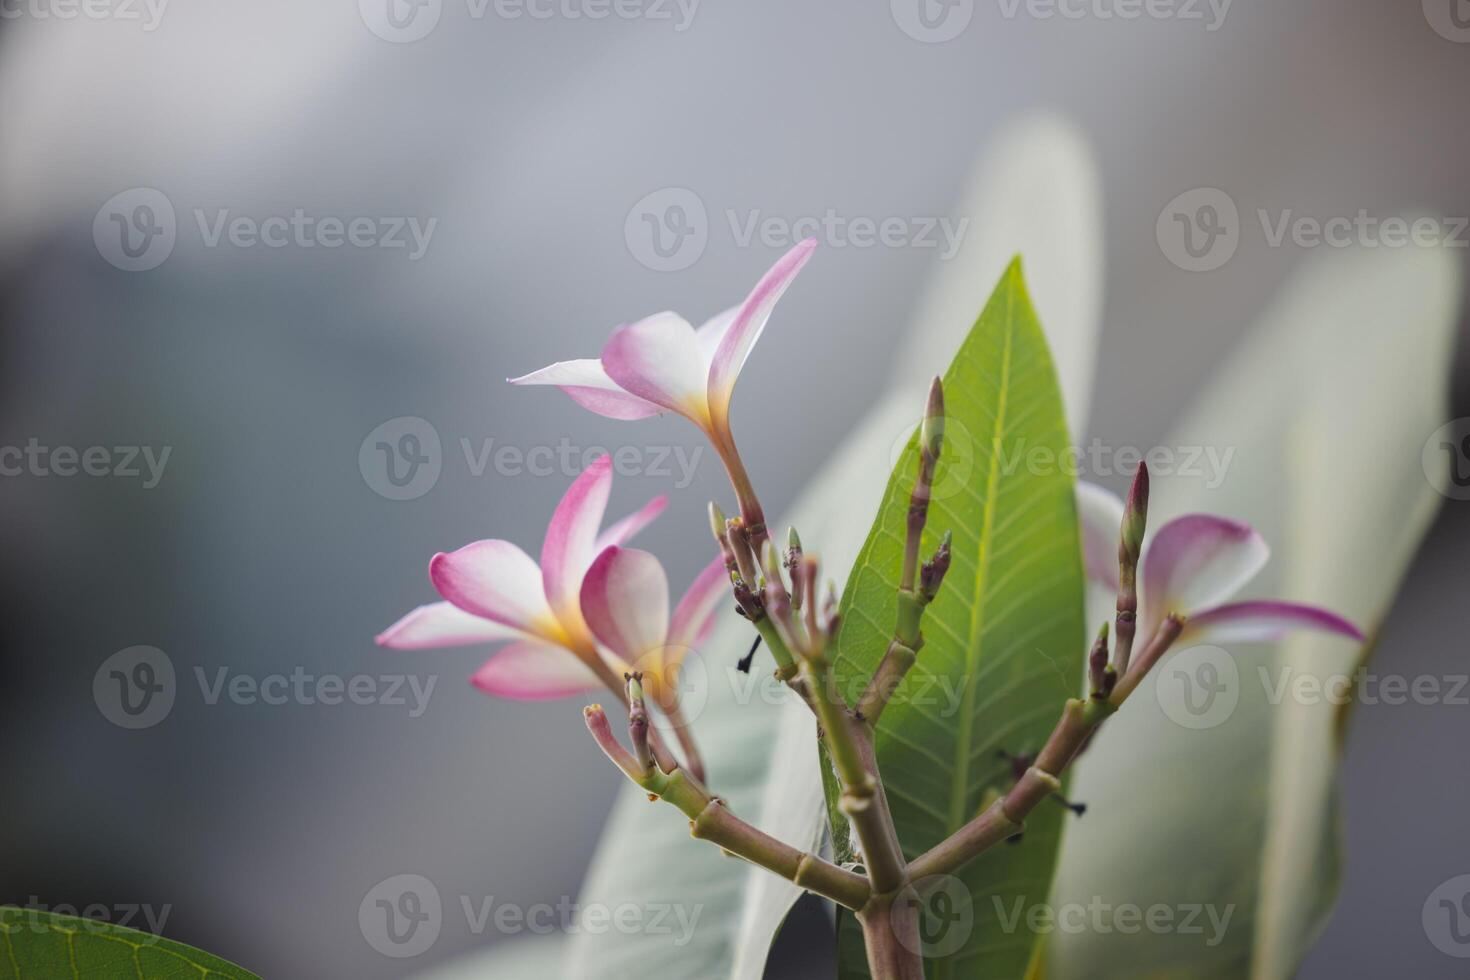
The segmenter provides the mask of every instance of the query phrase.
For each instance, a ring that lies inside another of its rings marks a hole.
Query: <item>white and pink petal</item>
[[[419,606],[380,633],[375,639],[376,644],[393,649],[416,650],[463,646],[491,643],[525,637],[521,631],[467,612],[446,601]]]
[[[1079,482],[1076,487],[1076,502],[1084,555],[1084,571],[1089,581],[1115,594],[1118,587],[1118,552],[1124,508],[1122,499],[1102,487],[1086,482]]]
[[[1299,631],[1326,632],[1357,641],[1365,639],[1363,633],[1352,623],[1331,611],[1311,605],[1271,600],[1238,602],[1206,609],[1190,616],[1178,643],[1240,643],[1273,641],[1290,632]]]
[[[809,259],[817,244],[816,239],[807,238],[788,251],[765,273],[739,308],[733,320],[724,331],[710,364],[707,382],[707,397],[712,415],[718,420],[726,417],[733,387],[751,351],[761,335],[778,301]]]
[[[609,377],[622,389],[642,399],[684,415],[703,427],[708,422],[708,409],[705,395],[707,368],[694,328],[678,314],[663,312],[619,328],[603,348],[601,362]]]
[[[1187,615],[1225,602],[1260,571],[1269,558],[1269,549],[1262,537],[1248,524],[1213,515],[1191,514],[1166,522],[1148,541],[1142,559],[1141,588],[1143,612],[1140,623],[1140,635],[1149,636],[1167,613],[1175,612]]]
[[[560,628],[546,600],[540,568],[525,552],[511,542],[497,539],[488,539],[469,544],[453,552],[436,554],[430,562],[430,578],[440,595],[461,610],[528,633],[557,638]]]
[[[580,406],[605,417],[622,420],[635,420],[659,414],[664,410],[658,405],[624,391],[607,374],[600,360],[594,358],[561,361],[517,378],[507,379],[510,383],[520,385],[553,385],[559,387]]]
[[[669,625],[668,587],[665,573],[657,558],[648,552],[630,548],[610,547],[602,552],[593,563],[584,580],[581,592],[582,613],[594,636],[607,648],[627,662],[635,664],[646,655],[660,651],[666,642]]]
[[[583,576],[597,554],[596,547],[599,531],[610,493],[612,480],[611,457],[604,455],[594,460],[573,482],[561,499],[547,528],[541,553],[540,569],[546,599],[553,612],[570,632],[580,633],[582,625],[580,610],[580,591]]]
[[[668,495],[661,495],[652,499],[643,507],[606,528],[599,536],[594,551],[598,553],[610,546],[625,544],[662,514],[668,503]]]
[[[731,579],[721,556],[717,556],[699,574],[680,599],[672,615],[668,631],[668,644],[672,647],[698,648],[706,642],[714,623],[714,613],[731,597]]]
[[[601,683],[594,671],[570,652],[560,647],[533,640],[507,645],[487,660],[471,678],[472,683],[487,694],[514,700],[531,701],[552,700],[581,694],[600,687]]]

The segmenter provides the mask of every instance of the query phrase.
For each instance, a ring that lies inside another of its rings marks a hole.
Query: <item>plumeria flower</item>
[[[1218,643],[1271,641],[1292,630],[1317,630],[1361,641],[1365,637],[1351,622],[1323,608],[1278,600],[1227,601],[1262,569],[1269,557],[1269,548],[1260,535],[1248,524],[1213,515],[1193,514],[1170,520],[1145,540],[1140,562],[1138,636],[1146,642],[1170,613],[1187,617],[1177,642]],[[1078,483],[1077,496],[1087,576],[1093,582],[1115,593],[1118,587],[1118,530],[1123,521],[1124,502],[1109,491],[1088,483]]]
[[[644,550],[614,546],[603,550],[593,562],[581,585],[581,609],[594,636],[611,654],[643,673],[643,688],[671,723],[681,730],[686,722],[679,704],[678,675],[688,652],[704,644],[713,626],[715,610],[729,597],[730,579],[722,557],[717,557],[701,571],[670,614],[667,576],[658,558]]]
[[[422,649],[506,642],[472,677],[473,684],[490,694],[518,700],[543,700],[572,695],[606,685],[620,691],[626,663],[601,653],[582,613],[580,598],[583,581],[599,552],[625,543],[664,511],[668,498],[661,496],[599,533],[611,489],[611,457],[601,456],[575,480],[558,505],[546,532],[539,564],[515,544],[499,539],[479,540],[450,553],[435,554],[430,564],[430,579],[445,601],[417,607],[377,637],[378,644],[397,649]]]
[[[748,523],[757,523],[760,514],[751,485],[737,454],[729,425],[729,409],[735,381],[779,300],[811,255],[817,241],[811,237],[797,244],[767,271],[743,303],[712,318],[697,329],[673,312],[658,313],[618,328],[602,349],[600,358],[562,361],[510,381],[517,385],[557,385],[581,406],[614,419],[640,419],[671,410],[691,420],[705,432],[726,465]]]

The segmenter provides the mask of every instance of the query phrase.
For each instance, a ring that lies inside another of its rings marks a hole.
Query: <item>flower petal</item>
[[[491,657],[472,677],[471,682],[485,693],[509,699],[528,701],[550,700],[580,694],[601,686],[596,674],[572,653],[560,647],[532,640],[508,645]]]
[[[1188,615],[1227,600],[1265,565],[1270,550],[1259,534],[1248,524],[1212,515],[1194,514],[1180,517],[1165,523],[1147,545],[1143,558],[1141,635],[1148,638],[1169,611]]]
[[[511,627],[552,639],[560,637],[561,629],[546,600],[539,567],[525,552],[512,543],[495,538],[469,544],[453,552],[436,554],[430,562],[430,579],[441,595],[460,609]]]
[[[602,350],[602,365],[615,383],[624,390],[638,397],[686,416],[702,426],[709,420],[705,394],[707,369],[693,328],[678,314],[663,312],[619,328]]]
[[[636,664],[644,655],[661,650],[668,634],[669,618],[667,578],[657,558],[648,552],[614,546],[603,551],[593,563],[584,580],[581,591],[582,611],[588,625],[598,640],[627,662]]]
[[[710,318],[696,330],[696,336],[707,370],[714,360],[715,354],[733,322],[743,307],[743,303],[732,307]]]
[[[1292,630],[1308,630],[1338,634],[1359,641],[1365,640],[1364,634],[1349,621],[1328,610],[1313,606],[1282,601],[1264,600],[1239,602],[1207,609],[1190,617],[1179,642],[1203,643],[1260,642],[1273,640]]]
[[[554,385],[559,387],[580,406],[605,417],[623,420],[641,419],[661,413],[662,407],[624,391],[609,377],[599,359],[578,359],[558,362],[520,377],[508,379],[509,383],[520,385]]]
[[[1118,587],[1118,551],[1124,508],[1123,500],[1108,490],[1088,482],[1078,482],[1076,489],[1076,499],[1084,556],[1084,571],[1089,580],[1115,593]]]
[[[699,647],[705,642],[714,623],[714,614],[722,602],[731,595],[731,580],[722,556],[717,556],[699,574],[681,598],[672,615],[668,632],[669,647]]]
[[[810,257],[817,243],[815,238],[808,238],[799,243],[777,261],[765,274],[742,304],[734,320],[725,332],[710,365],[707,383],[707,398],[711,413],[719,421],[726,417],[731,394],[736,380],[750,352],[762,333],[777,302]]]
[[[593,552],[598,553],[610,546],[625,544],[660,515],[666,507],[669,499],[665,494],[652,499],[642,508],[614,523],[604,530],[598,538]]]
[[[595,546],[609,496],[612,480],[611,457],[604,455],[595,459],[571,485],[559,503],[548,526],[541,551],[540,571],[546,599],[554,613],[571,634],[580,635],[584,627],[580,610],[580,591],[583,576],[597,554]]]
[[[386,629],[375,638],[376,644],[393,649],[415,650],[472,645],[525,637],[519,630],[464,611],[446,601],[419,606]]]

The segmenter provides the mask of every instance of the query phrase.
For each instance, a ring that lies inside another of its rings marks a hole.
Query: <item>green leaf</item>
[[[954,353],[987,287],[1019,250],[1036,282],[1053,283],[1037,300],[1060,366],[1069,406],[1078,419],[1086,412],[1100,315],[1100,206],[1096,165],[1081,133],[1064,119],[1029,115],[1000,129],[978,161],[955,216],[969,221],[959,253],[935,264],[909,325],[894,338],[903,355],[894,377],[781,520],[799,527],[809,549],[821,555],[826,574],[843,582],[880,503],[898,439],[918,422],[928,377]],[[650,903],[683,894],[704,905],[691,939],[675,949],[668,937],[633,932],[579,933],[565,939],[567,975],[592,968],[596,975],[666,978],[701,976],[759,980],[777,930],[800,891],[760,869],[708,854],[709,846],[689,838],[686,821],[650,807],[639,788],[627,783],[621,791],[578,902]],[[819,790],[814,728],[805,707],[773,717],[763,703],[744,703],[713,686],[711,700],[694,727],[711,772],[711,786],[756,825],[795,845],[823,836],[828,819]],[[722,616],[707,650],[743,652],[751,637],[749,624],[729,612]],[[768,332],[765,344],[779,344],[779,321]],[[643,873],[649,865],[668,869],[664,878]],[[741,384],[759,384],[751,364]],[[638,849],[627,848],[628,834],[636,834]],[[480,976],[499,976],[492,964]]]
[[[1201,510],[1249,520],[1273,547],[1272,561],[1244,593],[1323,604],[1351,618],[1371,636],[1376,632],[1440,500],[1421,467],[1421,447],[1448,416],[1447,383],[1459,301],[1458,261],[1442,249],[1337,250],[1307,264],[1166,441],[1168,447],[1204,446],[1235,453],[1220,486],[1180,477],[1153,480],[1151,525],[1181,511]],[[1057,932],[1048,949],[1047,976],[1055,980],[1149,977],[1278,980],[1292,976],[1330,909],[1338,881],[1336,774],[1343,716],[1330,702],[1270,704],[1260,670],[1278,685],[1283,677],[1350,675],[1369,650],[1332,637],[1298,634],[1278,643],[1227,648],[1239,678],[1239,704],[1216,726],[1192,731],[1172,723],[1159,707],[1154,682],[1147,682],[1103,730],[1078,765],[1073,791],[1090,805],[1087,816],[1068,830],[1053,903],[1212,905],[1229,926],[1202,932]]]
[[[18,980],[56,980],[67,977],[90,980],[186,980],[206,980],[215,976],[232,980],[259,980],[258,976],[201,950],[151,934],[95,920],[7,906],[0,908],[0,935],[3,939],[5,956],[0,957],[0,975]]]
[[[935,846],[979,813],[988,791],[1003,792],[1011,785],[1010,766],[1000,754],[1037,751],[1079,682],[1085,644],[1082,573],[1072,477],[1060,461],[1071,444],[1052,360],[1016,261],[1011,264],[945,375],[946,437],[925,536],[928,553],[945,531],[953,532],[953,562],[939,595],[924,616],[925,645],[882,717],[876,735],[879,764],[899,835],[909,859]],[[1036,810],[1021,844],[996,848],[958,873],[971,904],[971,922],[961,913],[952,925],[965,936],[933,935],[930,976],[1022,977],[1033,954],[1034,936],[1010,911],[1045,902],[1059,847],[1061,806]],[[876,520],[845,589],[835,671],[840,690],[852,700],[880,660],[893,633],[907,509],[917,466],[917,442],[912,439],[895,468]],[[838,947],[844,976],[865,972],[859,929],[846,914]],[[834,825],[843,820],[829,789]]]

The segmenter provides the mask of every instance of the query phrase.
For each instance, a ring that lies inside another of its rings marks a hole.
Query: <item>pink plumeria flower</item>
[[[678,701],[678,673],[688,652],[704,645],[713,626],[715,610],[730,596],[730,578],[722,557],[718,556],[699,573],[670,615],[667,576],[657,557],[643,550],[611,546],[600,553],[585,576],[581,589],[581,604],[586,621],[599,642],[615,656],[642,672],[645,691],[675,726],[685,724]]]
[[[582,614],[580,595],[584,578],[600,551],[626,542],[664,511],[668,498],[661,496],[599,533],[611,489],[611,457],[601,456],[575,480],[556,508],[544,539],[539,564],[515,544],[499,539],[479,540],[450,553],[435,554],[430,564],[430,579],[445,601],[417,607],[377,637],[378,644],[397,649],[422,649],[509,642],[480,668],[471,681],[487,693],[517,700],[544,700],[572,695],[606,685],[620,690],[625,664],[602,656]]]
[[[1276,600],[1227,601],[1265,566],[1270,550],[1261,536],[1248,524],[1213,515],[1189,514],[1167,522],[1146,539],[1140,559],[1138,635],[1145,644],[1168,614],[1175,613],[1188,617],[1177,643],[1219,643],[1271,641],[1292,630],[1315,630],[1363,641],[1364,635],[1352,623],[1330,611],[1315,606]],[[1118,586],[1118,536],[1124,513],[1124,502],[1106,489],[1084,482],[1077,485],[1077,498],[1088,579],[1115,593]]]
[[[691,420],[705,432],[727,468],[748,519],[759,522],[759,508],[729,429],[729,409],[735,381],[782,295],[811,256],[817,241],[810,237],[797,244],[767,271],[743,303],[712,318],[697,329],[676,313],[662,312],[618,328],[603,348],[599,359],[564,360],[510,381],[517,385],[557,385],[581,406],[614,419],[640,419],[671,410]]]

